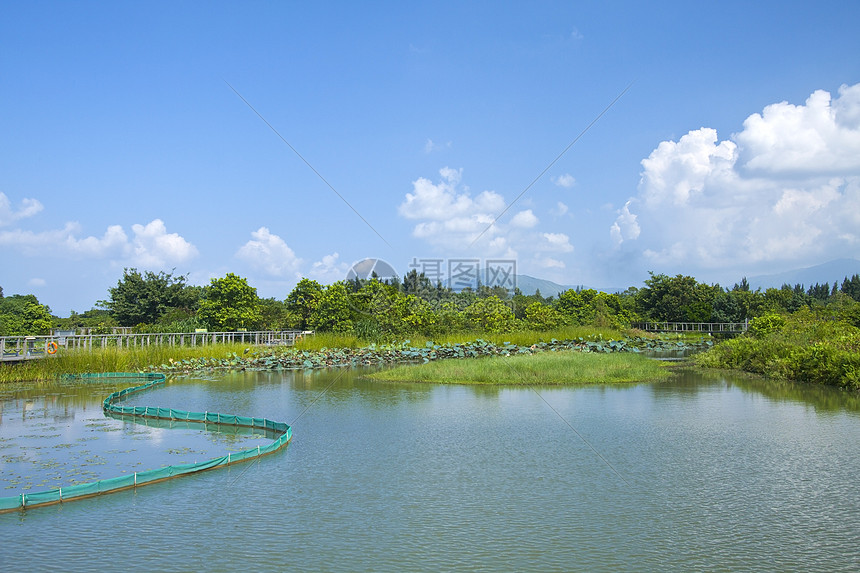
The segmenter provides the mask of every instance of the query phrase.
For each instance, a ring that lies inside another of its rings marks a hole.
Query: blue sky
[[[860,256],[860,3],[837,3],[779,2],[438,2],[427,3],[281,2],[1,2],[0,34],[0,284],[6,294],[33,293],[59,314],[90,309],[120,279],[124,267],[185,273],[195,285],[232,272],[248,278],[260,295],[284,298],[302,275],[328,283],[343,278],[354,261],[377,256],[405,273],[413,260],[516,259],[518,272],[565,283],[607,287],[641,286],[649,270],[731,285],[741,278],[813,265],[837,258]],[[232,85],[368,223],[368,227],[225,83]],[[623,96],[524,194],[526,187],[629,85]],[[508,206],[506,213],[476,242],[475,238]]]

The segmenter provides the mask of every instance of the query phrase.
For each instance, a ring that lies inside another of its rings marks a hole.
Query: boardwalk
[[[652,321],[652,322],[634,323],[631,327],[650,332],[694,333],[704,333],[715,334],[719,333],[736,334],[746,332],[748,326],[748,322],[733,323],[702,323],[680,322],[662,322]]]
[[[312,335],[312,331],[287,330],[283,331],[169,333],[150,333],[136,334],[130,333],[57,335],[39,336],[16,336],[0,337],[0,362],[16,362],[43,358],[55,350],[61,352],[65,349],[88,349],[114,347],[119,348],[133,348],[153,346],[204,346],[221,343],[235,343],[259,346],[291,346],[303,336]]]

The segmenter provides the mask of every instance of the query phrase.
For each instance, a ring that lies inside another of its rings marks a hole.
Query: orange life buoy
[[[52,355],[56,353],[58,348],[58,344],[57,343],[52,341],[47,343],[47,353]]]

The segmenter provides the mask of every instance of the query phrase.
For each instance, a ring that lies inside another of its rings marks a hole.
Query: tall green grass
[[[399,367],[370,374],[370,378],[388,381],[457,384],[536,385],[604,384],[652,381],[668,378],[672,374],[663,364],[637,354],[620,353],[602,354],[561,351],[527,355],[490,357],[467,360],[446,360],[417,365]]]
[[[313,351],[319,350],[323,348],[358,348],[366,346],[370,343],[351,334],[343,334],[322,332],[304,336],[300,339],[296,341],[295,348],[302,350]]]
[[[56,355],[20,363],[5,363],[0,366],[0,383],[23,381],[38,381],[49,380],[65,374],[116,372],[136,372],[145,370],[152,366],[157,367],[172,360],[179,360],[192,358],[213,357],[221,358],[234,353],[243,354],[247,348],[251,351],[259,350],[259,347],[250,347],[246,344],[216,344],[206,346],[186,347],[154,346],[134,348],[125,348],[109,347],[104,348],[60,350]]]
[[[90,372],[136,372],[178,360],[202,358],[224,358],[232,353],[259,352],[275,349],[244,344],[217,344],[208,346],[185,347],[153,346],[134,348],[121,348],[113,347],[86,349],[61,350],[57,355],[18,364],[0,364],[0,382],[49,380],[63,374],[74,374]],[[526,346],[543,341],[573,339],[597,340],[601,339],[621,339],[627,333],[613,329],[590,326],[572,326],[546,331],[521,331],[504,334],[496,334],[476,332],[460,332],[432,338],[420,335],[398,337],[382,341],[365,340],[351,334],[322,333],[306,336],[297,341],[295,348],[308,351],[315,351],[325,348],[359,348],[368,346],[373,342],[402,343],[408,341],[411,346],[423,347],[430,341],[437,344],[464,343],[480,339],[500,345],[506,342]]]
[[[430,341],[438,344],[470,342],[479,339],[496,344],[503,344],[507,342],[514,344],[526,346],[542,341],[547,342],[553,339],[562,340],[569,339],[574,340],[580,338],[587,340],[608,339],[618,339],[623,337],[623,332],[614,329],[599,327],[570,326],[546,331],[525,330],[502,334],[474,332],[467,332],[453,333],[431,338],[419,335],[404,337],[409,339],[414,346],[423,346]]]
[[[624,333],[616,329],[588,326],[570,326],[547,331],[538,331],[526,330],[503,334],[480,332],[457,332],[431,337],[420,334],[410,334],[376,340],[363,339],[351,334],[319,333],[304,337],[296,343],[296,348],[311,351],[326,348],[359,348],[368,346],[372,343],[402,343],[408,341],[413,346],[424,347],[428,341],[438,344],[454,343],[465,343],[480,339],[497,344],[508,342],[519,345],[529,345],[543,341],[547,342],[553,339],[561,340],[582,338],[586,340],[609,339],[619,339],[624,337]]]
[[[860,326],[846,320],[841,320],[827,313],[826,309],[804,307],[790,315],[769,314],[753,319],[750,324],[750,330],[746,335],[722,342],[708,352],[696,357],[696,364],[705,367],[739,369],[764,375],[770,378],[838,386],[855,391],[860,390]]]

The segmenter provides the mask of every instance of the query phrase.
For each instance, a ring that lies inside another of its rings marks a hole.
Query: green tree
[[[295,329],[299,327],[301,320],[299,316],[289,310],[285,302],[272,298],[260,299],[261,321],[260,328],[267,330],[282,330]]]
[[[707,322],[711,320],[711,314],[714,302],[718,293],[723,291],[717,284],[712,286],[698,283],[694,277],[679,275],[672,277],[662,274],[649,273],[651,277],[645,281],[645,287],[637,291],[635,295],[638,313],[653,320],[673,322]]]
[[[851,297],[856,301],[860,302],[860,275],[856,274],[851,277],[850,281],[846,276],[841,287],[841,292]]]
[[[298,283],[294,289],[290,292],[285,301],[287,310],[299,318],[298,327],[303,330],[311,328],[310,324],[311,318],[314,314],[319,303],[319,300],[323,292],[323,286],[318,282],[311,279],[303,278]]]
[[[110,311],[113,318],[120,326],[134,326],[140,324],[156,324],[163,315],[174,309],[184,309],[189,316],[193,314],[201,292],[199,288],[186,285],[187,276],[175,276],[171,273],[147,271],[143,273],[134,268],[126,268],[116,286],[109,289],[110,300],[98,303]]]
[[[81,313],[77,313],[73,310],[70,312],[70,316],[65,318],[58,318],[55,323],[57,328],[64,330],[73,330],[77,328],[88,328],[91,332],[98,333],[109,333],[112,327],[118,326],[118,323],[113,319],[109,310],[102,308],[95,308]]]
[[[224,331],[243,329],[253,329],[258,328],[262,320],[261,306],[256,290],[248,284],[247,280],[232,273],[228,273],[224,278],[212,279],[210,283],[204,290],[203,297],[198,310],[198,317],[212,330]]]
[[[309,326],[315,330],[337,332],[348,332],[352,330],[352,312],[348,290],[346,285],[342,280],[326,287],[316,300],[316,304],[309,320]]]
[[[551,330],[564,325],[568,320],[563,314],[551,306],[543,304],[540,302],[533,302],[526,307],[524,311],[524,318],[527,328],[540,331],[545,330]]]
[[[53,318],[48,307],[39,303],[36,296],[29,294],[27,295],[16,295],[0,298],[0,336],[31,335],[49,334],[53,326]]]
[[[496,333],[505,333],[515,331],[520,324],[510,306],[496,296],[477,299],[464,309],[465,318],[470,327],[475,330]]]

